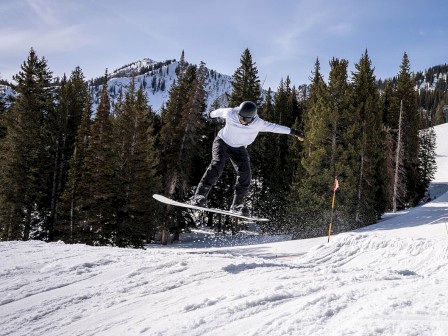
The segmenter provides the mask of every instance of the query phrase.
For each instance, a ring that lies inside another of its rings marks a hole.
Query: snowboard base
[[[153,194],[153,198],[160,202],[170,205],[187,208],[200,211],[204,211],[209,212],[221,214],[229,216],[248,220],[253,221],[267,222],[270,219],[240,215],[240,214],[229,211],[219,209],[202,207],[188,204],[187,203],[179,202],[158,194]]]

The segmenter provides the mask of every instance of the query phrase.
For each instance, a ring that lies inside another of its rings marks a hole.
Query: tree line
[[[32,48],[14,79],[15,95],[10,103],[0,102],[0,240],[24,239],[61,240],[72,243],[140,247],[154,239],[156,233],[162,232],[162,242],[166,244],[170,231],[176,240],[182,231],[198,224],[185,210],[163,206],[152,199],[152,194],[161,193],[178,200],[185,200],[191,196],[211,158],[211,144],[222,124],[221,120],[208,120],[205,115],[207,96],[205,88],[207,70],[203,62],[199,66],[186,63],[183,51],[176,72],[178,77],[170,89],[169,98],[159,114],[154,112],[142,86],[137,87],[133,77],[125,92],[120,92],[117,102],[112,104],[107,90],[108,72],[104,76],[97,111],[92,111],[92,96],[80,67],[56,83],[44,57],[40,59]],[[435,171],[434,135],[435,113],[418,105],[424,93],[415,90],[415,79],[410,70],[410,62],[405,52],[398,76],[385,81],[380,89],[366,50],[349,77],[347,60],[335,58],[331,59],[328,81],[324,80],[317,59],[309,86],[293,86],[288,76],[281,80],[276,92],[262,90],[256,64],[246,48],[232,78],[232,91],[226,99],[230,107],[250,99],[258,104],[260,116],[268,121],[304,130],[307,139],[302,144],[289,137],[273,134],[262,134],[250,148],[253,182],[247,203],[254,214],[272,219],[261,228],[265,233],[287,232],[298,238],[323,235],[329,222],[334,179],[339,181],[334,231],[340,232],[375,223],[385,211],[413,206],[424,198]],[[230,205],[235,177],[233,168],[229,165],[210,195],[210,206],[227,209]],[[231,224],[228,218],[210,215],[201,219],[203,224],[222,229]],[[217,100],[212,108],[222,107]]]

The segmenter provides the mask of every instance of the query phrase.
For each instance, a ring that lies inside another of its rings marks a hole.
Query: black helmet
[[[250,101],[245,101],[240,104],[239,109],[239,114],[240,120],[242,120],[248,123],[250,123],[256,117],[257,113],[257,109],[256,104]]]

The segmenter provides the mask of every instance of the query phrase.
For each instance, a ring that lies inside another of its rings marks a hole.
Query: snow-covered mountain
[[[0,98],[6,99],[9,96],[14,96],[15,93],[9,85],[4,85],[0,84]]]
[[[433,90],[439,86],[440,87],[446,89],[448,81],[448,73],[438,73],[440,74],[436,74],[430,79],[425,77],[425,79],[418,82],[419,88],[430,89],[428,90]]]
[[[257,235],[219,236],[199,230],[181,236],[182,242],[164,247],[156,244],[147,246],[147,250],[139,250],[28,241],[0,242],[0,336],[43,335],[93,335],[97,336],[132,335],[258,335],[329,335],[446,336],[448,329],[448,183],[448,123],[435,127],[437,138],[437,172],[431,188],[433,201],[422,206],[386,216],[383,222],[355,231],[328,237],[292,241],[283,236],[261,236]]]
[[[448,64],[443,64],[445,65],[440,65],[431,67],[423,72],[418,72],[415,74],[415,78],[417,86],[420,90],[422,89],[426,90],[433,91],[437,89],[441,90],[445,92],[448,90]]]
[[[170,88],[177,79],[176,70],[178,63],[175,59],[163,62],[157,62],[149,59],[145,59],[127,65],[115,70],[111,73],[111,77],[108,83],[108,91],[112,100],[115,102],[120,92],[124,93],[130,82],[132,76],[135,76],[136,87],[142,85],[149,99],[149,103],[154,111],[158,112],[164,104],[168,101]],[[205,88],[208,93],[207,102],[207,110],[211,108],[212,104],[216,101],[223,107],[227,105],[226,93],[231,94],[231,76],[222,74],[208,68]],[[94,100],[94,111],[99,103],[99,97],[102,87],[102,82],[100,78],[91,82],[90,87]]]

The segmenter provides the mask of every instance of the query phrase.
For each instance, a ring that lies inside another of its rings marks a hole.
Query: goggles
[[[251,123],[254,120],[256,116],[252,117],[245,117],[239,114],[239,118],[242,122],[243,121],[247,123]]]

